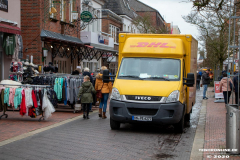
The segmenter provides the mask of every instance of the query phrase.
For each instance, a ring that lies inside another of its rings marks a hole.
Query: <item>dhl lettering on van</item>
[[[176,48],[176,46],[167,46],[168,43],[163,43],[157,42],[159,43],[154,42],[150,43],[146,42],[138,42],[138,45],[130,45],[130,47],[153,47],[168,48]]]

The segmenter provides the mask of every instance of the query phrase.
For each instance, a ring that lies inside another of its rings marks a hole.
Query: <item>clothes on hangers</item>
[[[42,110],[44,110],[44,118],[47,119],[51,116],[54,111],[55,113],[55,110],[53,106],[49,100],[47,96],[47,91],[48,90],[44,89],[44,93],[42,103]]]
[[[4,93],[4,103],[8,105],[9,107],[9,92],[10,88],[5,88]]]
[[[66,77],[65,82],[64,86],[65,84],[65,90],[62,92],[65,92],[64,105],[67,105],[68,97],[68,85],[67,87],[68,82],[67,84],[68,80]]]
[[[16,88],[10,88],[9,95],[9,105],[14,106],[14,100],[15,92]]]
[[[4,111],[5,113],[6,109],[6,105],[4,103],[4,91],[5,87],[0,87],[0,95],[1,93],[0,98],[0,112]]]
[[[14,107],[16,110],[21,103],[22,99],[22,90],[24,89],[20,88],[16,88],[14,98]]]
[[[22,101],[20,107],[20,115],[24,116],[25,115],[27,110],[26,105],[25,95],[25,91],[23,88],[22,93]]]

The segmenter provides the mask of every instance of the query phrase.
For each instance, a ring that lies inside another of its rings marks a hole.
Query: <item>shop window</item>
[[[117,43],[118,43],[118,34],[120,30],[119,28],[113,25],[110,25],[109,28],[109,34],[110,34],[113,39],[114,37],[114,42]]]
[[[75,2],[76,4],[76,0],[70,0],[69,9],[69,21],[72,22],[73,22],[73,18],[72,13],[75,9],[75,4],[76,6]]]
[[[60,17],[61,21],[66,22],[66,1],[65,0],[61,0],[61,4]]]

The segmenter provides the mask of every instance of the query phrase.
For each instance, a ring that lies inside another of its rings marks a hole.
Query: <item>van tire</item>
[[[186,127],[190,127],[190,114],[191,113],[185,115],[185,125]]]
[[[185,116],[183,115],[181,119],[178,123],[174,125],[174,129],[176,133],[183,133],[184,129]]]
[[[119,130],[120,128],[120,122],[118,122],[110,118],[110,126],[112,130]]]

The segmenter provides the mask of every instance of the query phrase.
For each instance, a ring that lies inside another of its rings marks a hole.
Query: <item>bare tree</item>
[[[169,31],[167,27],[155,27],[157,26],[153,25],[153,21],[151,15],[148,13],[146,13],[142,16],[137,16],[137,17],[133,19],[132,24],[138,29],[140,33],[144,33],[161,34],[165,34],[169,33]]]
[[[226,0],[222,2],[222,0],[210,0],[208,2],[206,1],[204,2],[208,4],[201,10],[196,9],[186,16],[183,16],[183,19],[187,22],[194,25],[198,28],[200,35],[198,38],[198,40],[203,42],[202,46],[204,46],[207,53],[207,58],[214,66],[218,64],[219,64],[221,69],[223,68],[223,62],[227,57],[229,33],[229,23],[231,23],[228,19],[230,15],[229,4],[230,6],[230,0]],[[219,9],[219,5],[221,2],[221,10]],[[232,41],[232,38],[229,39]]]

